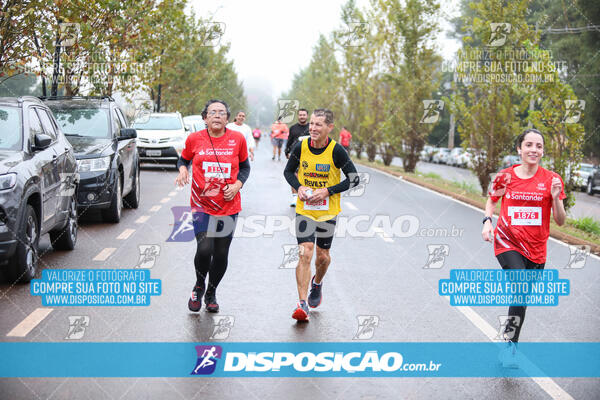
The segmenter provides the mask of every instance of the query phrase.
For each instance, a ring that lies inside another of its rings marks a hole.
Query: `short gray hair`
[[[318,108],[313,111],[314,116],[325,116],[325,123],[328,124],[332,124],[334,121],[334,116],[332,111],[328,109],[324,108]]]

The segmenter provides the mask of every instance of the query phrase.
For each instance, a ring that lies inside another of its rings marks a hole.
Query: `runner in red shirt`
[[[217,312],[219,308],[216,298],[216,289],[227,268],[229,248],[233,237],[237,215],[241,210],[240,190],[249,175],[250,167],[245,138],[241,133],[227,129],[226,124],[230,114],[227,104],[220,100],[210,100],[202,112],[207,128],[198,132],[191,133],[188,137],[178,163],[179,174],[174,182],[181,187],[189,182],[188,166],[193,163],[191,198],[194,231],[196,236],[197,248],[194,260],[197,279],[187,306],[192,311],[199,311],[201,307],[201,297],[205,296],[206,311]],[[208,288],[205,287],[208,274]]]
[[[566,219],[566,214],[562,200],[566,197],[563,189],[564,185],[559,175],[540,166],[540,161],[543,155],[544,138],[540,132],[534,129],[526,129],[517,139],[517,150],[522,160],[521,164],[514,165],[501,171],[494,179],[486,205],[484,223],[482,234],[484,240],[493,242],[495,255],[503,269],[543,269],[546,261],[546,251],[551,213],[557,225],[563,225]],[[503,362],[507,366],[514,366],[516,347],[525,316],[526,306],[510,306],[508,313],[509,317],[504,333],[508,343]],[[498,201],[502,198],[500,216],[495,230],[492,224],[492,216]]]
[[[344,125],[339,135],[340,137],[340,143],[345,150],[350,154],[350,142],[352,137],[351,133],[347,130],[345,126]]]

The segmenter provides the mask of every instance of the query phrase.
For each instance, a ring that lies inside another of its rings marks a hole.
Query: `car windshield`
[[[593,166],[587,166],[584,165],[580,166],[579,170],[589,173],[592,173],[593,171]]]
[[[95,108],[59,108],[49,105],[54,114],[65,135],[104,138],[109,137],[109,127],[108,114],[105,109]]]
[[[178,130],[183,129],[180,119],[176,116],[147,116],[139,119],[134,122],[133,127],[140,130]]]
[[[19,109],[15,107],[0,106],[0,149],[9,150],[17,150],[21,149],[21,141],[22,137],[21,130],[21,119]]]

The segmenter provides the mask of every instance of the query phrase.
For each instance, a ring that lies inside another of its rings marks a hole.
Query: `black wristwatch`
[[[489,220],[491,222],[493,222],[491,217],[490,216],[486,216],[483,220],[482,222],[484,225],[486,221]]]
[[[332,188],[327,188],[329,195],[330,196],[332,196],[334,194],[332,190],[330,189]]]

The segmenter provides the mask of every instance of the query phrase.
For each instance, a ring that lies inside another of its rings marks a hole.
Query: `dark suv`
[[[90,208],[100,209],[103,219],[108,222],[119,222],[123,206],[130,208],[137,208],[140,200],[140,177],[139,161],[136,145],[136,130],[131,128],[124,114],[112,97],[51,97],[43,99],[53,112],[63,132],[74,148],[80,179],[78,194],[78,206],[80,215]]]
[[[77,165],[72,146],[65,138],[51,112],[40,100],[34,97],[5,98],[0,98],[0,260],[4,266],[5,276],[12,282],[20,281],[28,283],[35,275],[38,259],[37,248],[41,234],[49,233],[52,246],[56,249],[73,250],[77,237],[77,226],[76,191],[78,183]]]

